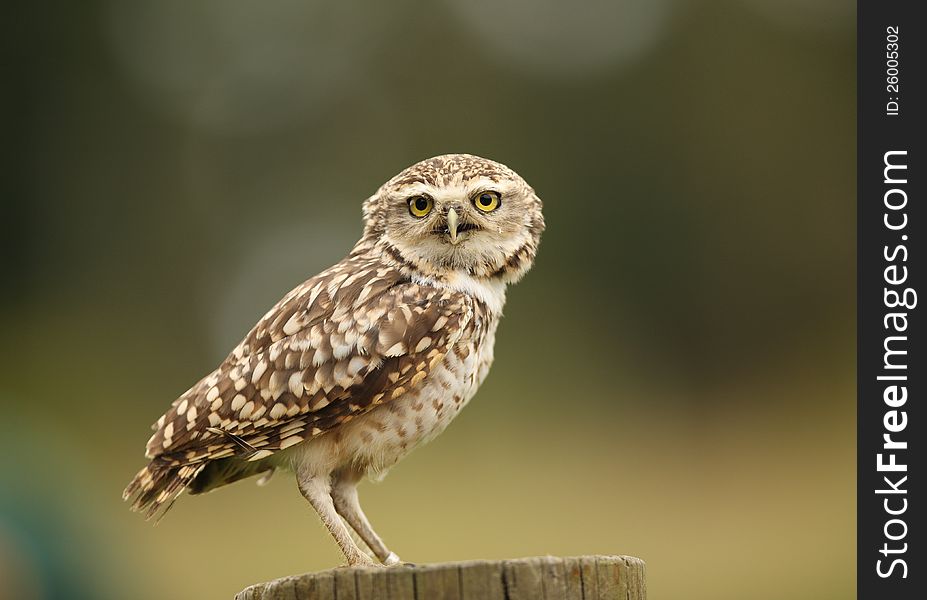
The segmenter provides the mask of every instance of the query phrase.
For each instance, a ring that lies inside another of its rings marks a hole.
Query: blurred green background
[[[377,2],[212,0],[144,2],[111,1],[8,6],[3,35],[5,125],[0,316],[0,598],[227,598],[250,582],[337,565],[342,557],[288,476],[277,476],[266,489],[247,481],[201,498],[183,498],[156,528],[128,510],[119,494],[143,461],[148,428],[175,397],[214,366],[282,293],[342,257],[360,234],[360,203],[386,179],[417,160],[445,152],[471,152],[504,162],[526,177],[544,200],[548,227],[534,271],[510,293],[491,377],[448,432],[395,467],[384,483],[361,486],[366,510],[387,541],[406,560],[419,562],[557,554],[628,553],[646,559],[652,598],[779,598],[818,599],[851,597],[855,586],[855,4],[836,0],[599,0],[574,4],[549,0],[462,0]]]

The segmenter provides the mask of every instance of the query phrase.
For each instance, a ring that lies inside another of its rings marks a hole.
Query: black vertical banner
[[[927,586],[927,565],[923,562],[927,537],[923,531],[924,495],[914,493],[913,488],[926,489],[922,455],[927,436],[921,404],[927,401],[927,360],[923,351],[927,334],[923,303],[927,298],[924,248],[927,193],[927,149],[924,113],[927,109],[925,90],[927,21],[914,15],[924,9],[922,2],[893,0],[860,0],[858,4],[858,411],[858,573],[858,596],[861,600],[912,599]]]

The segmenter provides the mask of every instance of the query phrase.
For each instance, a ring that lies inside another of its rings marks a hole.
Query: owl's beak
[[[450,238],[451,243],[455,245],[458,243],[458,215],[452,207],[447,214],[447,228]]]

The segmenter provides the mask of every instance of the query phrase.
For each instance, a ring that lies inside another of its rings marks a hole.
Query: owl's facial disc
[[[441,277],[463,272],[473,276],[501,279],[506,282],[516,281],[531,266],[544,225],[541,202],[524,180],[504,165],[470,155],[459,154],[435,157],[416,164],[394,177],[365,203],[365,239],[375,241],[385,254],[426,276]]]

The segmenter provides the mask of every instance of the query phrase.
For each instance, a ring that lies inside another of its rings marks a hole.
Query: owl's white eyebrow
[[[513,190],[514,184],[506,181],[496,181],[483,177],[476,179],[468,182],[466,186],[466,192],[468,196],[478,192],[494,191],[503,195]]]
[[[434,187],[427,184],[417,182],[400,188],[393,193],[397,199],[407,199],[419,195],[423,195],[434,196]]]
[[[468,181],[465,185],[436,187],[426,183],[419,182],[411,183],[394,191],[392,195],[397,199],[406,200],[417,195],[428,195],[432,197],[444,196],[458,192],[469,197],[479,191],[495,191],[503,195],[512,191],[516,184],[508,181],[497,181],[484,177]]]

